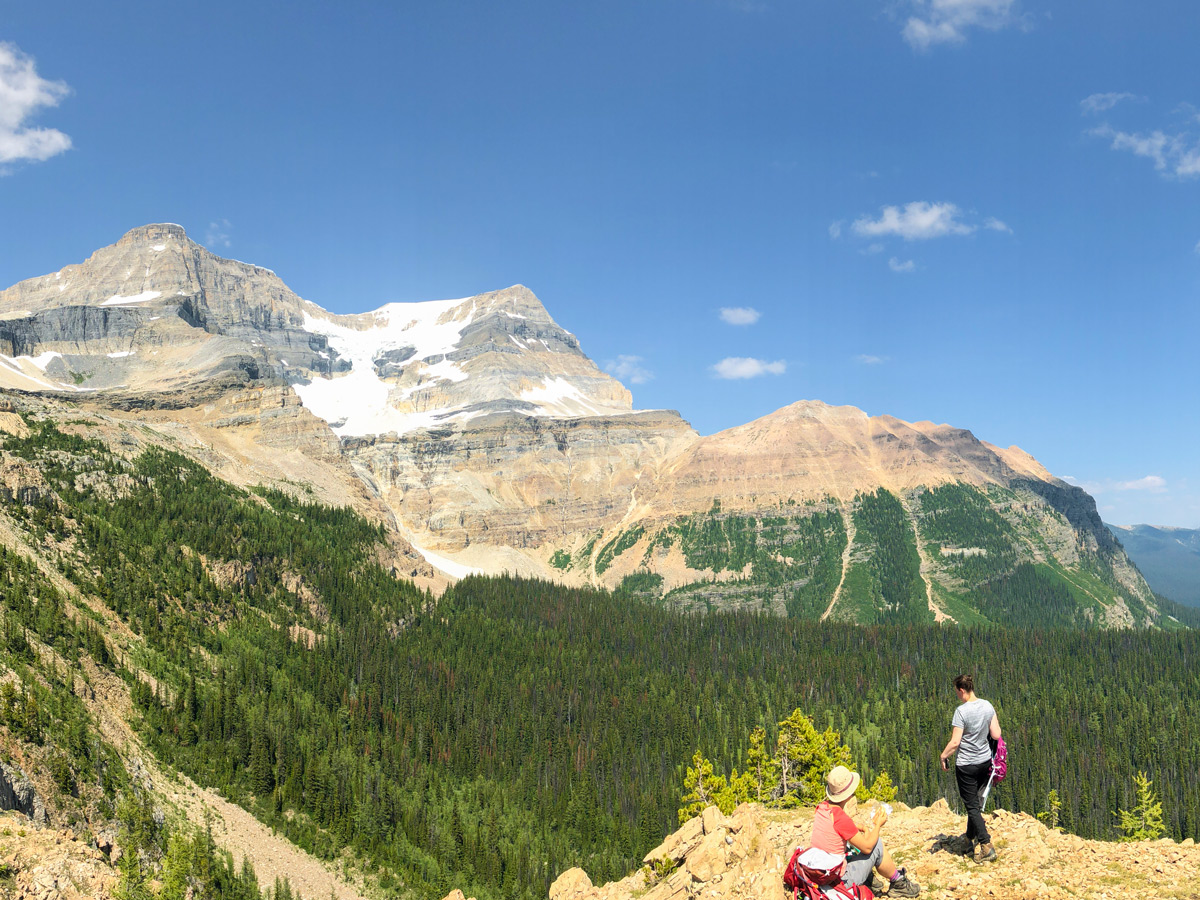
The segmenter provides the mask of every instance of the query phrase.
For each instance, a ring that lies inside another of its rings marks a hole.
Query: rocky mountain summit
[[[994,863],[979,865],[955,851],[966,822],[942,800],[931,807],[909,809],[899,804],[884,830],[883,840],[897,860],[922,887],[921,896],[936,900],[975,898],[994,900],[1067,900],[1076,896],[1103,900],[1195,897],[1200,889],[1200,850],[1190,841],[1111,843],[1087,840],[1052,830],[1031,816],[999,810],[986,816],[1000,856]],[[807,845],[812,829],[812,810],[774,811],[748,803],[726,818],[715,806],[707,809],[646,855],[646,867],[617,882],[594,887],[582,868],[562,872],[549,891],[549,900],[689,900],[693,898],[791,900],[782,882],[783,870],[794,848]]]
[[[383,523],[423,561],[410,569],[436,579],[502,571],[607,587],[696,609],[750,606],[803,617],[862,621],[1033,622],[1049,602],[1054,624],[1171,624],[1084,492],[1057,479],[1022,449],[992,446],[963,429],[803,401],[722,433],[701,437],[674,411],[635,411],[629,391],[598,368],[528,289],[520,285],[463,299],[389,304],[367,313],[338,316],[295,294],[271,270],[217,256],[191,241],[178,225],[138,227],[85,261],[0,291],[0,382],[25,408],[145,426],[192,449],[206,466],[236,483],[308,484],[325,502],[351,505]]]

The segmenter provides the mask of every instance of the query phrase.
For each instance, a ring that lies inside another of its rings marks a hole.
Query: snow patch
[[[44,372],[49,363],[57,358],[62,358],[62,354],[54,351],[46,351],[36,357],[25,356],[15,357],[15,361],[27,360],[39,369]]]
[[[152,247],[153,252],[161,252],[166,249],[166,245],[162,244],[157,244]]]
[[[144,303],[156,299],[163,294],[158,291],[145,291],[140,294],[130,296],[114,295],[100,305],[102,306],[125,305]]]
[[[463,330],[473,321],[475,303],[466,308],[464,299],[389,304],[370,314],[374,324],[361,329],[305,312],[304,330],[326,336],[330,347],[351,363],[351,371],[334,377],[314,377],[309,384],[293,386],[305,406],[317,416],[327,421],[339,436],[406,432],[437,425],[449,418],[461,420],[475,416],[457,408],[408,413],[396,409],[387,402],[393,387],[378,376],[373,361],[388,351],[412,346],[415,352],[405,365],[452,352],[457,346]],[[435,381],[461,382],[468,377],[455,362],[443,358],[422,373]],[[407,395],[431,385],[423,384],[404,393]]]
[[[128,357],[134,355],[134,351],[121,351],[109,353],[106,355],[110,358],[123,358]]]
[[[458,579],[461,579],[473,574],[484,574],[484,570],[459,563],[424,548],[410,541],[411,545],[429,563],[446,574]]]
[[[580,390],[560,375],[552,379],[543,379],[542,385],[523,392],[519,399],[540,405],[534,415],[573,417],[591,415],[601,415],[610,410],[603,410],[590,401]]]
[[[0,364],[14,374],[30,382],[38,388],[45,388],[58,391],[79,391],[78,387],[50,381],[43,377],[45,369],[54,358],[61,358],[62,354],[52,351],[48,351],[36,357],[27,356],[9,357],[0,353]]]

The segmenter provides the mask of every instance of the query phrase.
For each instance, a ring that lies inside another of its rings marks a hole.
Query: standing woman
[[[952,736],[940,755],[943,770],[948,768],[947,759],[956,753],[955,770],[958,789],[967,812],[968,822],[966,836],[970,846],[970,854],[974,854],[975,844],[979,845],[979,862],[989,862],[997,857],[982,815],[981,795],[989,780],[993,754],[989,740],[998,741],[1001,736],[1001,729],[993,705],[975,695],[973,676],[960,674],[953,681],[960,704],[952,717]]]

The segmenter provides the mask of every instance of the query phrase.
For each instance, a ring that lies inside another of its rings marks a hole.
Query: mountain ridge
[[[463,299],[386,305],[370,312],[338,316],[297,295],[270,269],[219,257],[190,240],[179,225],[137,227],[86,261],[0,291],[0,385],[30,398],[29,409],[74,406],[111,423],[128,416],[183,441],[234,482],[308,480],[328,502],[348,503],[381,521],[424,562],[409,569],[435,579],[505,571],[620,589],[697,608],[758,604],[781,613],[874,621],[984,622],[1036,616],[1028,593],[1055,600],[1064,623],[1150,624],[1166,622],[1144,582],[1100,521],[1090,496],[1056,478],[1023,449],[982,443],[967,429],[801,400],[744,425],[702,437],[674,410],[634,410],[629,390],[597,367],[536,296],[521,284]],[[991,613],[982,612],[978,592],[994,594]]]

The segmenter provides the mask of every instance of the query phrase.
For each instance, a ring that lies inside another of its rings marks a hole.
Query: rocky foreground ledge
[[[1000,858],[983,866],[955,852],[966,821],[942,800],[932,806],[910,809],[898,804],[884,831],[884,841],[897,859],[922,886],[922,896],[936,900],[1017,900],[1087,898],[1114,900],[1200,897],[1200,849],[1192,840],[1119,843],[1086,840],[1049,829],[1032,816],[1000,810],[985,816]],[[792,900],[782,885],[782,871],[794,847],[807,844],[812,828],[813,810],[776,811],[745,803],[727,817],[713,806],[685,825],[645,857],[650,871],[658,860],[659,877],[643,869],[617,882],[595,887],[581,868],[566,871],[552,884],[548,900],[724,900]]]

